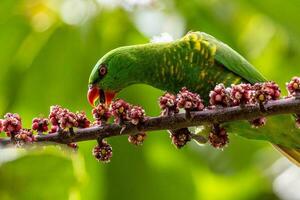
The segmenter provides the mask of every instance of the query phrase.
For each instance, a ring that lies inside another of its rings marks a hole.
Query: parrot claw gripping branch
[[[161,116],[155,117],[145,117],[145,111],[139,106],[133,106],[121,99],[114,100],[109,107],[105,104],[100,102],[92,111],[94,122],[90,122],[87,118],[85,112],[79,112],[73,113],[67,109],[57,106],[51,106],[48,118],[33,118],[31,129],[22,128],[22,121],[19,115],[10,113],[6,114],[0,121],[0,131],[5,133],[7,137],[0,138],[0,145],[3,147],[8,146],[25,147],[30,146],[34,148],[35,144],[63,144],[75,149],[78,149],[76,142],[91,140],[97,141],[97,145],[93,149],[92,153],[98,161],[109,162],[112,156],[112,148],[105,139],[114,136],[128,135],[128,141],[135,145],[142,145],[146,137],[146,132],[157,130],[169,130],[172,143],[179,149],[185,146],[189,141],[194,140],[200,143],[208,143],[217,148],[223,148],[229,143],[227,132],[228,124],[235,121],[247,121],[251,124],[253,128],[260,128],[265,125],[267,116],[287,114],[295,114],[295,125],[300,128],[300,94],[300,78],[295,77],[286,85],[289,95],[284,98],[280,98],[280,90],[277,84],[273,82],[267,82],[251,84],[247,84],[243,83],[226,88],[223,84],[217,84],[209,94],[209,105],[205,105],[199,94],[193,93],[184,87],[176,94],[172,94],[167,92],[159,98],[159,105],[161,109]],[[187,127],[200,126],[204,126],[210,131],[197,133],[192,133]],[[110,118],[114,118],[114,122],[109,122]],[[184,112],[180,113],[181,108]]]

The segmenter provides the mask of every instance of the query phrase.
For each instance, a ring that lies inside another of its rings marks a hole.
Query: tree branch
[[[147,119],[142,123],[135,125],[128,123],[125,129],[121,126],[116,124],[109,124],[102,126],[98,126],[82,129],[78,129],[71,133],[70,131],[58,132],[50,134],[40,135],[35,136],[37,143],[49,142],[63,144],[91,140],[95,140],[98,138],[106,138],[116,136],[132,134],[136,134],[140,132],[154,131],[159,130],[176,129],[201,125],[208,124],[222,124],[222,123],[240,120],[250,120],[262,117],[285,114],[293,114],[300,113],[300,99],[295,98],[291,98],[269,101],[263,105],[263,109],[259,104],[223,108],[219,108],[208,110],[193,112],[189,113],[192,115],[187,120],[185,113],[176,114],[172,116],[168,116],[152,117]],[[0,145],[5,146],[11,144],[10,138],[0,139]]]

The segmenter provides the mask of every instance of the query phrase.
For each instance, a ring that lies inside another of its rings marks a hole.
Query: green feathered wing
[[[203,33],[200,33],[210,42],[212,42],[217,45],[217,49],[215,55],[215,61],[221,64],[228,69],[237,75],[250,82],[250,83],[263,82],[267,80],[264,76],[260,73],[246,60],[239,54],[227,45],[219,41],[213,37],[207,34]],[[274,147],[285,156],[294,163],[299,166],[300,166],[300,149],[290,148],[275,144],[273,144]],[[282,124],[283,127],[286,124]],[[292,133],[290,134],[294,134],[296,133]]]

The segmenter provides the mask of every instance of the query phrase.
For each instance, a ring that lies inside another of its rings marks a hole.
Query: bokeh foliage
[[[125,1],[83,0],[0,0],[0,113],[17,112],[22,116],[25,126],[30,126],[32,116],[47,116],[50,105],[58,104],[73,110],[86,110],[90,116],[90,108],[86,100],[87,80],[92,67],[103,54],[112,49],[121,46],[148,42],[150,36],[166,31],[177,38],[189,30],[198,30],[210,33],[239,51],[257,67],[266,77],[279,83],[283,89],[284,84],[291,76],[299,74],[300,70],[298,62],[300,51],[299,0],[284,1],[278,0],[253,1],[239,0],[191,0],[187,1],[177,0],[171,1],[145,0],[141,1],[129,0]],[[231,134],[231,145],[223,151],[218,151],[208,146],[190,145],[179,151],[172,146],[166,132],[151,133],[143,147],[137,148],[128,144],[126,137],[113,138],[108,141],[113,145],[114,155],[111,163],[106,165],[97,163],[90,153],[95,142],[81,142],[78,154],[56,147],[39,148],[31,152],[8,150],[0,150],[0,199],[170,199],[278,199],[272,188],[272,176],[267,172],[272,164],[279,156],[266,142],[247,140]],[[134,85],[122,91],[119,96],[134,104],[141,104],[151,116],[159,114],[157,99],[163,92],[144,85]]]

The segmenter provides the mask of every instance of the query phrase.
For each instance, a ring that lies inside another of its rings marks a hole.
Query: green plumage
[[[103,89],[117,92],[130,85],[138,83],[144,83],[163,90],[176,93],[184,86],[190,90],[199,93],[207,104],[209,92],[217,83],[223,83],[228,86],[233,83],[248,82],[252,83],[261,82],[266,80],[251,64],[235,51],[225,44],[207,34],[199,32],[191,32],[182,38],[172,42],[152,43],[118,48],[110,52],[100,59],[93,71],[90,77],[89,84],[96,84]],[[269,117],[267,125],[262,128],[256,129],[252,128],[248,122],[236,122],[224,125],[230,130],[246,138],[267,140],[273,143],[282,145],[288,147],[300,148],[300,131],[295,128],[291,115]],[[106,64],[108,71],[105,77],[100,78],[98,74],[99,65]]]

